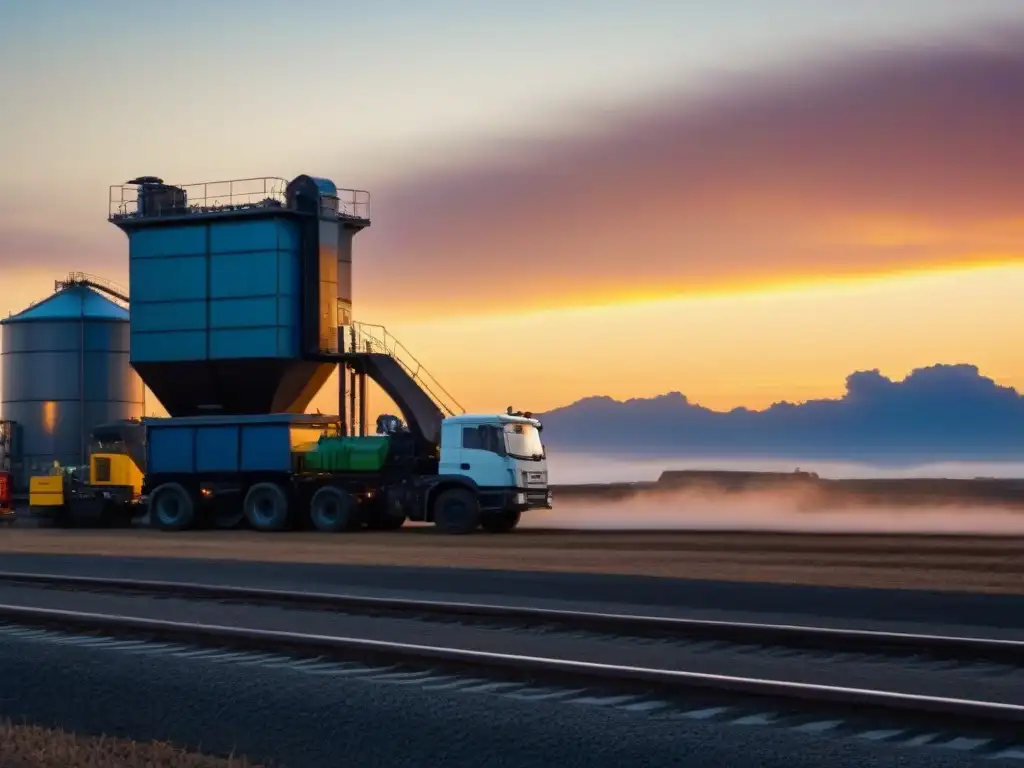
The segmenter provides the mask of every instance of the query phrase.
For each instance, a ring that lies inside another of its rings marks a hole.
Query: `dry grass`
[[[1015,537],[924,536],[659,532],[587,532],[522,530],[508,536],[451,537],[416,528],[395,532],[329,536],[315,533],[263,534],[252,532],[193,532],[170,534],[149,530],[101,531],[73,531],[0,528],[0,552],[151,557],[175,557],[268,562],[454,567],[547,572],[580,572],[821,585],[875,587],[1024,594],[1024,539]]]
[[[158,742],[140,743],[129,740],[106,737],[86,737],[63,731],[28,725],[17,726],[7,722],[0,722],[0,768],[262,768],[241,757],[221,758],[189,752],[170,744]]]

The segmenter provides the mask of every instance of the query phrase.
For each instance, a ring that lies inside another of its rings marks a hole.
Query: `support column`
[[[356,372],[353,367],[349,372],[350,377],[349,386],[349,398],[350,414],[349,421],[351,431],[349,432],[353,436],[357,434],[355,430],[355,425],[357,414],[356,404],[357,390]]]
[[[359,372],[359,425],[359,436],[366,436],[367,432],[367,427],[368,409],[366,397],[366,386],[367,380],[365,368],[361,368]]]
[[[347,399],[346,395],[347,367],[344,363],[339,363],[337,368],[339,385],[338,414],[341,421],[341,432],[342,436],[348,436],[350,432],[350,422],[347,416]]]

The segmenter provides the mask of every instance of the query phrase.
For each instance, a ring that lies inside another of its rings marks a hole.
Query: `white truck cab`
[[[541,437],[542,426],[540,421],[531,417],[513,414],[483,415],[466,414],[447,418],[442,422],[439,467],[439,475],[466,478],[477,490],[483,507],[511,512],[519,512],[536,508],[552,508],[552,497],[549,489],[546,454]]]

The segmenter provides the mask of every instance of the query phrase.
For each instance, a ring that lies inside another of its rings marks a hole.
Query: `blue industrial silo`
[[[301,175],[291,181],[268,178],[171,187],[156,177],[141,177],[111,189],[110,220],[128,234],[130,255],[131,363],[171,416],[220,414],[302,413],[335,368],[341,348],[338,329],[352,324],[351,238],[369,224],[369,194],[354,190],[340,190],[329,180]]]

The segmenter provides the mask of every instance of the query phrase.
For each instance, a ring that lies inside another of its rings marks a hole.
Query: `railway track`
[[[70,635],[152,643],[172,643],[310,662],[360,664],[380,674],[490,681],[497,686],[542,686],[546,689],[597,691],[656,710],[661,705],[680,711],[706,712],[741,704],[751,711],[782,708],[823,723],[830,717],[860,717],[908,728],[954,730],[1024,757],[1024,747],[1011,747],[1024,730],[1024,698],[979,695],[966,687],[957,695],[932,695],[905,684],[879,685],[877,675],[860,686],[684,668],[677,665],[635,663],[644,657],[633,648],[632,663],[599,661],[562,654],[493,650],[466,643],[393,640],[335,632],[295,631],[208,621],[190,621],[133,614],[131,607],[102,612],[6,603],[0,604],[0,619],[9,633],[22,626]],[[922,679],[957,668],[1024,671],[1024,641],[742,622],[709,621],[464,602],[385,598],[161,581],[142,581],[0,571],[0,588],[97,593],[129,601],[143,598],[286,609],[290,615],[326,614],[353,617],[370,622],[399,618],[427,624],[458,624],[455,630],[485,627],[506,634],[540,629],[554,637],[596,636],[615,646],[649,642],[685,647],[700,646],[709,657],[730,650],[756,647],[773,654],[794,655],[799,665],[801,653],[856,656],[851,664],[925,665]]]
[[[956,661],[1005,663],[1024,667],[1024,641],[973,637],[872,631],[786,624],[716,621],[657,616],[565,610],[487,603],[374,597],[310,591],[304,592],[182,582],[136,580],[0,571],[0,585],[20,585],[59,589],[220,601],[294,609],[408,617],[447,621],[499,622],[524,626],[548,626],[558,629],[594,632],[620,636],[720,641],[730,643],[753,643],[838,653],[865,653],[889,656],[911,654]]]

